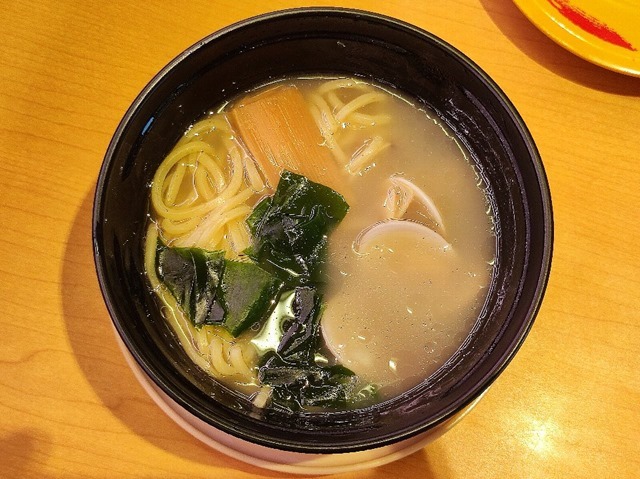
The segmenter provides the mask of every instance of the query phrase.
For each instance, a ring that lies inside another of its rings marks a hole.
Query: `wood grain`
[[[133,377],[117,347],[95,277],[90,232],[93,189],[108,141],[129,104],[156,72],[182,50],[214,30],[252,15],[305,4],[294,0],[257,1],[225,0],[179,2],[82,2],[44,1],[3,4],[0,25],[0,375],[0,478],[127,478],[284,477],[237,462],[205,447],[168,419],[151,401]],[[540,149],[552,189],[556,231],[553,269],[546,298],[534,327],[520,353],[468,418],[434,444],[396,463],[368,471],[337,476],[343,478],[637,477],[640,466],[640,202],[640,80],[604,70],[569,54],[533,27],[510,1],[474,0],[419,2],[398,0],[380,1],[343,1],[341,5],[382,12],[409,21],[442,37],[471,57],[496,80],[522,114]]]

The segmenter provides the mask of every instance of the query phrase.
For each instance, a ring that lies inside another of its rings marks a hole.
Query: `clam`
[[[387,239],[400,236],[404,236],[408,239],[415,237],[415,241],[424,242],[434,249],[436,249],[446,252],[452,251],[451,244],[444,239],[441,235],[432,229],[425,225],[412,220],[392,219],[388,219],[376,223],[364,229],[356,238],[353,244],[353,249],[359,254],[366,254],[376,247],[380,247],[387,243]]]
[[[431,197],[409,180],[399,176],[391,176],[389,179],[392,185],[389,189],[387,199],[385,206],[389,211],[389,218],[398,219],[405,217],[409,208],[413,202],[417,202],[422,208],[419,209],[420,216],[436,230],[442,234],[446,233],[442,216]]]

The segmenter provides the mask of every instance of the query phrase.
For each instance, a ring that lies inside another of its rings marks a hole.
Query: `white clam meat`
[[[415,205],[418,217],[410,218],[417,221],[424,222],[443,235],[445,234],[445,228],[442,216],[433,199],[411,181],[401,176],[393,176],[389,178],[391,185],[388,191],[385,207],[388,211],[388,216],[393,219],[398,219],[406,217],[410,206]]]
[[[452,251],[451,246],[441,235],[430,228],[420,223],[409,220],[399,220],[391,219],[378,222],[362,231],[357,237],[354,243],[354,250],[360,254],[366,254],[373,248],[382,246],[387,244],[389,237],[408,235],[416,242],[424,243],[422,244],[434,250],[440,250],[443,252]]]

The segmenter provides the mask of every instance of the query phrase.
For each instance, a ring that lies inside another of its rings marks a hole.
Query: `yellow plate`
[[[513,0],[519,9],[543,32],[566,49],[591,62],[612,70],[640,77],[640,0]]]

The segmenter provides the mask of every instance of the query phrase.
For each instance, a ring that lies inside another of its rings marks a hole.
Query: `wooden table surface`
[[[118,349],[95,276],[90,232],[93,191],[105,150],[117,124],[136,95],[159,69],[192,43],[223,26],[262,12],[304,5],[296,0],[159,2],[41,0],[3,3],[0,19],[0,478],[213,478],[286,477],[233,460],[202,445],[164,415],[140,387]],[[390,14],[435,33],[467,54],[495,79],[523,115],[541,152],[551,186],[555,219],[555,249],[551,279],[537,321],[519,354],[470,415],[444,437],[405,459],[376,469],[334,476],[348,478],[516,478],[639,477],[640,465],[640,80],[601,69],[568,53],[536,29],[509,0],[345,1],[341,5]]]

